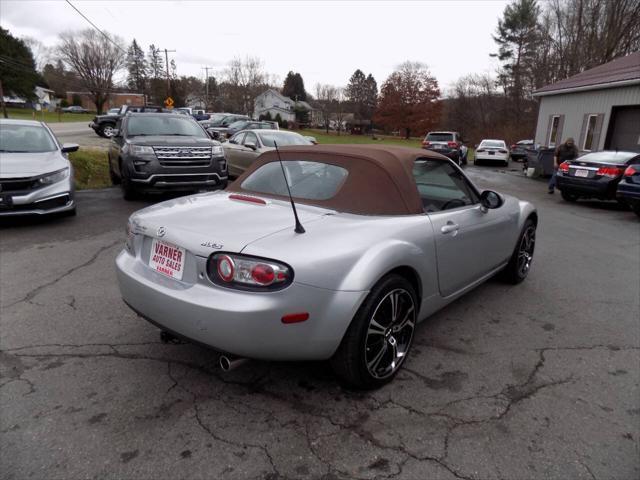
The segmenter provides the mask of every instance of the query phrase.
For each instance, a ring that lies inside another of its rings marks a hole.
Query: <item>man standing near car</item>
[[[557,170],[560,164],[567,160],[574,160],[578,155],[578,151],[573,138],[569,137],[564,143],[559,145],[555,150],[554,155],[554,171],[548,185],[548,194],[554,194],[556,183],[556,178]]]

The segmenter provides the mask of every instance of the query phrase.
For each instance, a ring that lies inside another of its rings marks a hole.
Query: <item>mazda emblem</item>
[[[159,237],[164,237],[165,233],[166,235],[166,230],[164,226],[160,226],[157,231],[158,238]]]

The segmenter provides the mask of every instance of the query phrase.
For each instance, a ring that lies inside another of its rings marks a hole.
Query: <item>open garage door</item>
[[[633,151],[640,152],[640,105],[633,106],[613,107],[605,144],[605,149]]]

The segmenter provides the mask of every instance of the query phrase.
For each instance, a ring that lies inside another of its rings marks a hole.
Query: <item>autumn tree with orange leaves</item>
[[[407,140],[413,134],[423,134],[431,129],[436,128],[440,118],[440,104],[439,100],[440,92],[437,80],[431,74],[426,65],[418,62],[405,62],[399,66],[397,70],[392,73],[383,84],[381,89],[378,106],[374,118],[374,122],[388,130],[399,130],[403,131]]]

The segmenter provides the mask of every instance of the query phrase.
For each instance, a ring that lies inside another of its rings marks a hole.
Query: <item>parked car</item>
[[[526,160],[527,158],[527,149],[531,149],[534,148],[534,140],[521,140],[515,144],[511,145],[510,152],[510,156],[511,160],[515,161]]]
[[[463,143],[462,137],[459,132],[447,131],[434,131],[427,134],[422,142],[422,148],[436,152],[446,156],[458,164],[466,164],[466,153],[461,150]]]
[[[47,125],[42,122],[22,120],[0,119],[0,216],[7,216],[31,214],[35,215],[52,214],[75,215],[76,211],[73,167],[66,155],[70,152],[75,152],[79,148],[77,144],[60,144]]]
[[[499,162],[506,166],[509,164],[509,151],[504,140],[495,140],[485,139],[480,142],[475,151],[474,158],[474,163],[477,165],[488,162],[494,163]]]
[[[212,138],[222,140],[229,138],[236,134],[238,132],[243,130],[258,129],[274,129],[274,123],[276,124],[276,130],[278,129],[277,122],[268,122],[247,120],[241,120],[233,123],[226,127],[211,127],[207,129]]]
[[[219,142],[211,140],[202,127],[193,118],[179,114],[155,113],[130,113],[120,120],[112,138],[109,150],[109,166],[112,183],[121,185],[125,200],[135,198],[140,192],[175,190],[225,189],[227,182],[227,167],[223,150]]]
[[[247,115],[236,114],[222,113],[216,113],[209,116],[209,120],[205,120],[200,122],[206,129],[210,128],[227,127],[233,123],[242,120],[251,120]]]
[[[65,107],[61,109],[61,112],[66,113],[89,113],[89,110],[84,108],[80,106],[68,106],[70,107]]]
[[[240,175],[264,152],[274,149],[277,143],[278,148],[290,145],[311,145],[314,143],[303,136],[295,132],[291,132],[274,130],[244,130],[236,134],[228,141],[223,144],[226,159],[228,163],[229,175],[233,177]]]
[[[129,112],[170,112],[170,111],[159,106],[148,105],[146,106],[136,106],[123,105],[116,114],[97,115],[89,125],[99,136],[106,138],[111,138],[119,118],[120,119]]]
[[[601,151],[586,154],[573,160],[563,162],[559,167],[557,173],[557,187],[561,192],[563,199],[572,202],[582,198],[596,198],[602,200],[615,200],[618,186],[621,181],[628,166],[640,164],[640,153],[636,152],[616,151]]]
[[[534,255],[537,214],[531,203],[491,191],[480,191],[458,166],[430,151],[381,145],[284,146],[280,152],[266,151],[228,190],[173,199],[142,210],[130,216],[126,246],[116,259],[117,278],[123,299],[136,313],[161,329],[162,338],[183,337],[225,353],[219,358],[223,369],[233,368],[244,358],[293,361],[330,359],[336,374],[354,388],[376,388],[392,380],[409,354],[416,324],[500,271],[513,284],[526,279]],[[297,215],[291,208],[295,199]]]
[[[618,199],[628,204],[633,211],[640,217],[640,163],[636,163],[630,165],[625,169],[622,180],[619,182],[616,195]]]

